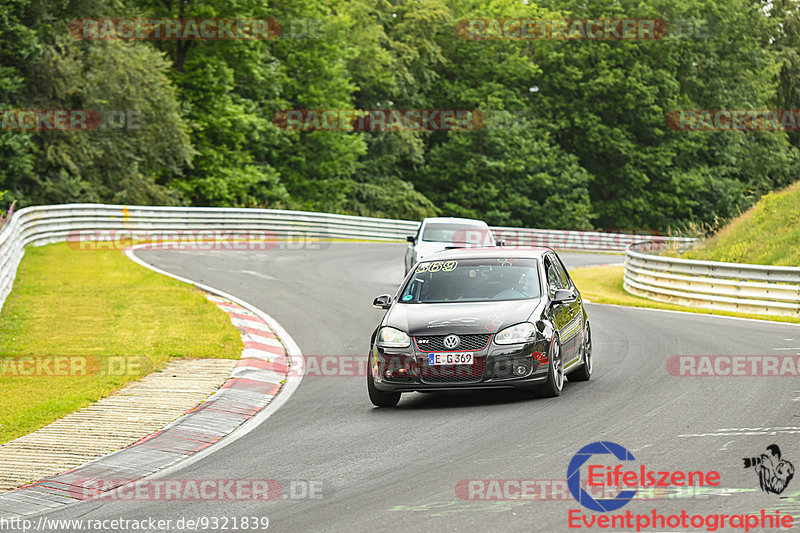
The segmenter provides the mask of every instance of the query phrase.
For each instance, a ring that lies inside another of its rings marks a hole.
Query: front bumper
[[[376,388],[388,392],[411,392],[415,391],[489,389],[530,389],[546,381],[550,362],[540,362],[542,353],[546,356],[549,345],[546,340],[540,339],[526,344],[510,345],[495,345],[492,338],[485,349],[473,353],[473,365],[442,365],[432,366],[428,364],[428,354],[433,352],[424,352],[415,347],[414,342],[410,348],[399,350],[374,347],[371,359],[373,381]]]

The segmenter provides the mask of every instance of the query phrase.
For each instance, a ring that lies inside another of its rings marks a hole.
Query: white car
[[[441,251],[456,248],[492,247],[498,245],[489,227],[484,221],[463,218],[435,217],[423,220],[416,235],[406,237],[409,245],[405,255],[405,269],[406,273],[419,261],[432,254]]]

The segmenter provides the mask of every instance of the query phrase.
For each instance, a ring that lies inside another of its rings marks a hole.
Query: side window
[[[548,290],[552,296],[556,290],[566,288],[563,284],[562,275],[554,263],[552,257],[548,255],[545,258],[544,262],[546,271]]]
[[[566,273],[563,263],[561,263],[560,259],[555,259],[554,263],[560,279],[563,286],[563,288],[567,289],[571,288],[570,280]]]

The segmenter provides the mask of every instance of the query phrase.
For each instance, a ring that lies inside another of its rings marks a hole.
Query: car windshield
[[[475,225],[466,225],[462,223],[430,223],[425,226],[422,236],[422,241],[431,242],[443,242],[455,244],[471,244],[485,246],[490,246],[494,244],[490,231],[487,226]]]
[[[489,301],[532,299],[541,297],[539,277],[535,259],[524,259],[501,257],[495,258],[465,259],[421,262],[404,288],[400,297],[400,303],[484,302]]]

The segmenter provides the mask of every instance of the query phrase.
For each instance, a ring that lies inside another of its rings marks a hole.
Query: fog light
[[[394,375],[393,374],[392,370],[386,370],[385,373],[385,377],[390,378]]]
[[[528,371],[528,367],[523,364],[519,364],[515,366],[515,370],[514,371],[516,376],[521,376],[525,375]]]

